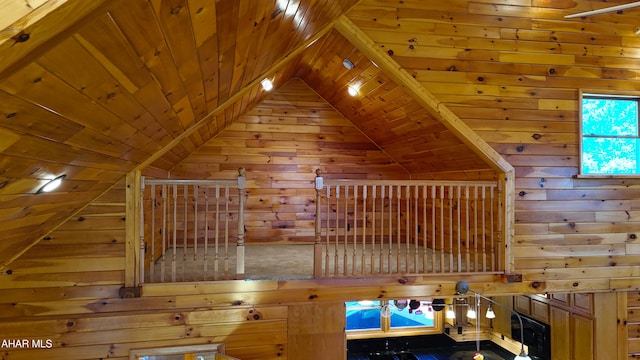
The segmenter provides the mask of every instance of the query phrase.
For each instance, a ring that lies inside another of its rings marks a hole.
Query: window
[[[588,175],[640,175],[640,141],[638,121],[639,115],[639,97],[584,94],[582,98],[581,129],[581,174]]]
[[[439,331],[440,327],[436,325],[440,318],[438,312],[433,311],[430,303],[413,300],[391,300],[379,301],[346,302],[346,330],[349,338],[381,337],[407,335],[418,332],[422,334]]]

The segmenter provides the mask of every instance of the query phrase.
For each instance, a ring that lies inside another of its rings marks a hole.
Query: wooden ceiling
[[[0,44],[0,268],[70,216],[118,182],[131,170],[147,167],[169,170],[266,97],[259,83],[265,76],[273,79],[276,87],[298,76],[412,174],[492,169],[473,147],[437,118],[442,112],[440,105],[430,107],[408,95],[407,88],[333,28],[336,21],[344,14],[394,60],[461,115],[473,110],[490,117],[487,94],[467,85],[452,70],[473,64],[498,69],[493,73],[514,74],[522,70],[513,64],[527,61],[527,54],[552,54],[527,66],[547,69],[558,62],[556,70],[587,78],[605,75],[570,68],[562,51],[576,51],[584,42],[590,46],[585,52],[594,53],[616,50],[618,54],[608,54],[607,61],[615,61],[632,76],[636,76],[633,51],[640,42],[634,35],[640,15],[610,14],[597,18],[564,20],[563,15],[626,2],[622,1],[476,0],[423,1],[339,0],[149,0],[9,0],[1,2]],[[62,173],[68,177],[59,192],[48,194],[33,194],[47,180]],[[355,83],[360,87],[360,97],[345,97],[346,87]],[[351,71],[342,66],[342,59],[349,58],[356,66]],[[434,68],[440,71],[435,79],[425,75]],[[605,42],[616,46],[597,47]],[[590,64],[595,72],[599,63]]]

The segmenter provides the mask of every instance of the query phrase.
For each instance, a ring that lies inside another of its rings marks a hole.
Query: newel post
[[[245,198],[246,183],[245,170],[244,168],[239,168],[237,181],[239,197],[239,205],[237,227],[238,232],[237,245],[236,270],[236,279],[244,279],[245,275],[245,229],[244,220]]]
[[[146,247],[144,235],[145,226],[144,215],[144,202],[145,180],[145,176],[140,176],[140,188],[139,219],[139,273],[138,284],[144,283],[145,275],[145,255]],[[153,206],[153,204],[150,205]]]
[[[323,188],[323,178],[320,169],[317,169],[316,172],[315,184],[316,196],[315,205],[316,203],[315,222],[315,232],[314,255],[314,262],[313,266],[314,270],[314,277],[318,278],[322,276],[322,254],[323,252],[321,240],[321,192]]]

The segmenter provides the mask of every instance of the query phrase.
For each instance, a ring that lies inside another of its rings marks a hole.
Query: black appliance
[[[523,343],[528,346],[528,355],[534,360],[551,360],[551,344],[550,325],[541,322],[524,315],[519,314],[522,320],[523,334],[524,339],[521,339],[521,332],[520,323],[516,314],[512,312],[511,319],[511,336],[513,339]]]

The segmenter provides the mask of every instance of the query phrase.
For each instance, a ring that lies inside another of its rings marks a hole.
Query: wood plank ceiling
[[[412,174],[473,170],[482,171],[490,168],[411,97],[332,28],[332,23],[345,13],[382,47],[386,44],[397,49],[393,58],[418,77],[431,65],[420,62],[417,52],[426,51],[438,58],[454,57],[461,61],[469,56],[482,57],[486,66],[496,66],[487,56],[493,37],[510,36],[517,42],[519,29],[577,27],[585,25],[579,20],[563,20],[564,15],[597,7],[597,1],[553,2],[542,0],[513,0],[504,2],[453,0],[445,2],[409,0],[398,1],[364,0],[149,0],[2,1],[0,28],[0,268],[93,199],[106,191],[132,170],[146,166],[167,171],[267,96],[258,84],[265,76],[273,79],[277,88],[292,77],[301,78]],[[537,38],[534,32],[522,32],[531,40],[527,46],[575,47],[580,41],[592,42],[596,40],[557,37]],[[46,180],[61,174],[68,176],[61,190],[50,194],[33,194]],[[346,87],[355,82],[360,86],[360,98],[345,97]],[[615,18],[634,31],[638,16]],[[398,19],[409,18],[410,29],[398,36]],[[498,18],[513,31],[483,25]],[[465,34],[458,33],[450,18],[466,23]],[[356,66],[351,71],[342,67],[342,59],[349,58]],[[459,107],[461,112],[473,108],[473,102]],[[591,32],[601,28],[594,22],[588,23]],[[441,96],[453,103],[449,93]],[[616,33],[608,36],[616,42]],[[515,44],[516,52],[524,46]]]
[[[355,4],[355,0],[254,1],[250,0],[95,1],[69,0],[32,25],[16,30],[34,14],[20,8],[22,1],[4,2],[18,20],[4,31],[0,48],[0,236],[0,267],[31,244],[116,183],[129,171],[154,160],[154,167],[169,169],[220,131],[236,117],[261,100],[267,93],[258,87],[263,77],[271,76],[277,85],[290,78],[295,68],[284,66],[288,57],[293,57],[329,28],[332,22]],[[66,173],[63,189],[49,194],[33,194],[48,179]]]

